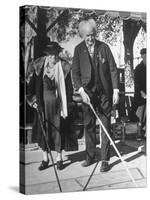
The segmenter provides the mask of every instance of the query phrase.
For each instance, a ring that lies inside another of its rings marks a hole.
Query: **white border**
[[[116,1],[106,0],[108,1],[92,0],[78,0],[74,1],[68,0],[44,0],[46,1],[38,0],[25,0],[27,1],[19,0],[15,0],[11,1],[5,0],[1,2],[0,21],[1,21],[0,25],[1,27],[0,36],[0,94],[0,131],[1,135],[0,142],[0,190],[1,199],[5,198],[6,199],[17,200],[28,199],[32,200],[33,199],[39,200],[40,199],[61,199],[70,200],[82,199],[86,198],[87,200],[95,198],[100,199],[104,198],[105,199],[148,199],[149,187],[145,189],[132,189],[101,191],[93,192],[89,192],[58,194],[39,195],[27,196],[20,194],[16,191],[19,183],[19,150],[19,139],[18,134],[19,114],[19,68],[18,64],[19,56],[19,33],[18,29],[19,23],[19,6],[24,5],[41,5],[61,7],[88,8],[92,8],[108,10],[138,11],[147,12],[148,16],[147,22],[149,23],[149,8],[148,0],[139,0],[133,1],[129,0],[123,1],[120,0]],[[150,169],[149,164],[149,153],[148,156],[148,169]],[[147,65],[150,66],[149,60]],[[147,109],[149,112],[149,104]],[[149,31],[149,24],[148,25],[148,33]],[[149,40],[148,42],[148,49],[149,47]],[[148,54],[148,58],[150,58],[149,53]],[[148,140],[148,144],[150,144],[149,139]],[[149,171],[147,176],[149,178]],[[149,71],[148,76],[149,78]],[[148,90],[149,93],[149,87]]]

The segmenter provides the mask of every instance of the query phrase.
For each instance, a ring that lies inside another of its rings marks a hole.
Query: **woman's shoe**
[[[63,168],[63,161],[61,159],[59,162],[58,160],[56,164],[57,166],[57,170],[62,170]]]
[[[46,169],[47,168],[49,163],[49,159],[46,161],[43,160],[41,164],[38,169],[41,171],[42,170]]]

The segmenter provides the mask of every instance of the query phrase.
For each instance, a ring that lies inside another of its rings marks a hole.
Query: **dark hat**
[[[47,55],[52,54],[59,54],[62,50],[63,48],[56,42],[49,42],[46,46],[43,51],[43,53]]]
[[[146,48],[142,48],[144,49],[141,49],[140,53],[141,55],[146,54]]]

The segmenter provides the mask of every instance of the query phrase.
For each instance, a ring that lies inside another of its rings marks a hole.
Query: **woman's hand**
[[[36,109],[37,109],[38,106],[37,103],[33,103],[32,107]]]

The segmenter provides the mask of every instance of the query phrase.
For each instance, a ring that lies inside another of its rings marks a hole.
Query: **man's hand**
[[[140,90],[141,96],[142,98],[146,99],[146,96],[145,92],[141,91]]]
[[[114,89],[113,94],[113,105],[118,104],[119,100],[119,90],[118,89]]]
[[[79,94],[80,94],[83,102],[87,104],[91,103],[90,102],[90,99],[88,95],[84,90],[85,89],[81,88],[79,90]]]

